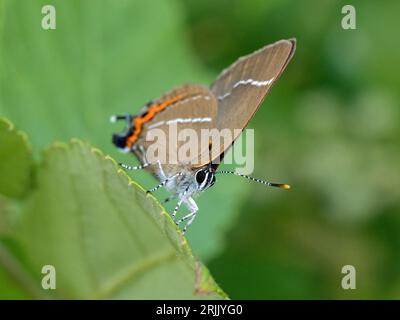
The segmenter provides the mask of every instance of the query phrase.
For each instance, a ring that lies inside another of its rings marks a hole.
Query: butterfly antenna
[[[237,173],[238,172],[233,171],[221,170],[222,171],[218,171],[214,174],[230,174],[238,176],[240,176],[249,180],[257,182],[268,186],[286,189],[290,189],[290,185],[286,184],[281,184],[269,182],[261,179],[255,178],[251,176]]]

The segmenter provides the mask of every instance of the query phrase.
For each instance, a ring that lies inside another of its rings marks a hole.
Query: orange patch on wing
[[[167,100],[160,104],[156,104],[152,105],[148,108],[147,112],[144,116],[140,117],[136,117],[132,120],[132,124],[135,129],[131,136],[128,137],[127,142],[127,147],[132,148],[133,144],[136,142],[139,137],[139,136],[142,131],[143,125],[149,121],[154,118],[155,115],[165,109],[172,104],[182,99],[184,97],[181,95],[179,95]]]

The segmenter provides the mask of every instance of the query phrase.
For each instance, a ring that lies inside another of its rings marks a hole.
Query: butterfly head
[[[213,186],[216,182],[215,171],[211,166],[208,166],[205,168],[200,169],[195,172],[195,178],[197,185],[198,191],[201,192]]]

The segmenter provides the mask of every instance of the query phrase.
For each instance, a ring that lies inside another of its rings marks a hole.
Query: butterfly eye
[[[203,170],[199,170],[196,174],[195,179],[196,177],[196,181],[200,186],[203,183],[206,177],[206,172]]]
[[[209,187],[213,186],[215,184],[216,180],[215,174],[214,176],[213,174],[212,180]]]

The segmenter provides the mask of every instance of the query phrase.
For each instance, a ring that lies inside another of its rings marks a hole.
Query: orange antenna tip
[[[269,185],[271,186],[284,189],[289,189],[291,188],[290,185],[286,184],[282,184],[272,183]]]

